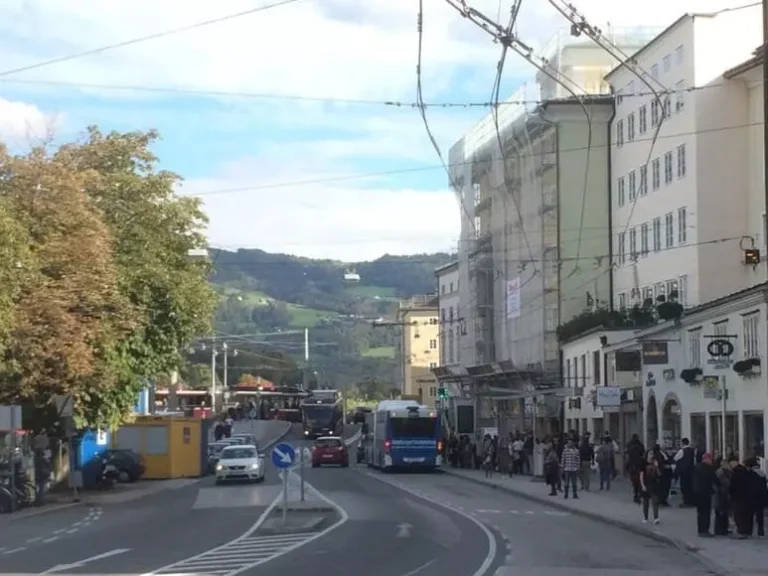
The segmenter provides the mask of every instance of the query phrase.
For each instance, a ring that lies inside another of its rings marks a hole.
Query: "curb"
[[[574,508],[564,504],[557,499],[552,499],[537,495],[532,495],[524,491],[511,486],[502,486],[489,483],[480,478],[475,478],[458,474],[446,469],[442,469],[442,473],[479,485],[504,492],[580,516],[606,524],[614,526],[618,528],[653,540],[672,547],[691,555],[711,572],[720,576],[729,576],[737,573],[719,564],[703,554],[700,548],[688,542],[635,524],[624,520],[616,519],[593,511]]]
[[[281,440],[291,432],[293,427],[290,423],[285,423],[289,426],[281,433],[277,436],[262,445],[265,449],[270,447],[277,443]]]
[[[60,504],[50,504],[42,507],[36,510],[31,511],[27,513],[19,512],[0,516],[0,524],[20,522],[30,518],[34,518],[43,515],[57,512],[80,506],[88,505],[89,504],[83,500]]]

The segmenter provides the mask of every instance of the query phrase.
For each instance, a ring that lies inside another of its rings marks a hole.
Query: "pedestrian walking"
[[[661,474],[658,461],[650,451],[647,456],[646,466],[639,472],[640,495],[642,504],[643,522],[646,523],[649,521],[649,512],[652,511],[654,524],[660,524],[659,513]]]
[[[580,465],[580,453],[573,440],[569,440],[562,454],[562,466],[564,477],[564,498],[569,499],[569,488],[572,488],[573,498],[578,500],[577,487],[577,480],[579,475]]]

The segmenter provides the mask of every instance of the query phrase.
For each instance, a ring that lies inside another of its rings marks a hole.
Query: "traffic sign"
[[[289,444],[285,443],[281,443],[274,447],[271,453],[271,459],[273,463],[277,468],[284,469],[290,468],[295,460],[295,449]]]

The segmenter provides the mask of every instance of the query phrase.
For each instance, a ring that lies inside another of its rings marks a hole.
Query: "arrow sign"
[[[273,448],[271,455],[271,459],[273,463],[277,468],[284,469],[289,468],[295,460],[295,456],[296,456],[294,448],[290,445],[286,443],[281,443]]]
[[[397,538],[407,538],[410,536],[410,532],[413,526],[407,523],[402,523],[397,526],[398,531]]]
[[[130,549],[116,549],[111,551],[84,559],[74,563],[57,565],[41,574],[49,574],[67,571],[85,566],[86,564],[118,555],[123,554],[130,551]]]

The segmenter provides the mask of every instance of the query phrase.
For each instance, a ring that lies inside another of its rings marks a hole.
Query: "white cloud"
[[[13,146],[23,146],[35,143],[41,140],[45,140],[55,135],[59,120],[57,116],[47,114],[41,111],[37,106],[23,102],[7,100],[0,98],[0,142],[6,142]]]

